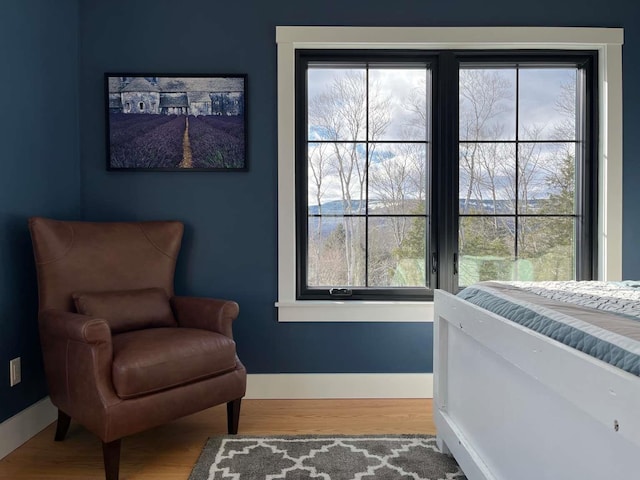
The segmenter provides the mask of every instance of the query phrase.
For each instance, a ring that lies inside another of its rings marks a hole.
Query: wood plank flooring
[[[253,435],[294,434],[380,434],[405,433],[436,434],[432,418],[432,401],[427,399],[350,399],[346,400],[243,400],[239,434]],[[222,405],[175,421],[166,425],[123,439],[120,475],[120,480],[187,480],[207,437],[226,433],[226,407]],[[55,423],[51,425],[15,451],[0,461],[0,480],[99,480],[104,479],[101,444],[97,438],[72,421],[66,441],[54,442]]]

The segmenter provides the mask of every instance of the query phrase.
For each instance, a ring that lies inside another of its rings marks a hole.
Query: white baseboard
[[[0,460],[41,431],[57,419],[57,410],[48,397],[45,398],[28,407],[12,417],[0,423]]]
[[[245,398],[250,399],[312,399],[335,398],[433,398],[433,373],[401,374],[355,374],[351,373],[337,374],[249,374],[247,380],[247,392]]]
[[[245,398],[250,399],[319,399],[344,398],[433,398],[433,373],[409,374],[349,374],[249,374],[247,380],[247,392]],[[48,396],[10,418],[0,424],[0,460],[56,420],[57,410]]]

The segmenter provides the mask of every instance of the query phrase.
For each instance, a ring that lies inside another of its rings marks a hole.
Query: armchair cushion
[[[236,355],[235,342],[224,335],[204,330],[188,328],[155,328],[121,333],[113,336],[113,357],[112,378],[117,395],[124,400],[179,386],[232,371],[236,368]]]
[[[73,293],[73,299],[78,313],[105,319],[114,334],[128,331],[153,327],[176,327],[177,323],[173,315],[169,301],[164,290],[160,288],[150,288],[137,290]]]

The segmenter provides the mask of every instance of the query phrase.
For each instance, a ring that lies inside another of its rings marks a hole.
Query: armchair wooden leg
[[[120,451],[121,447],[121,439],[119,439],[108,443],[104,442],[102,443],[103,449],[103,454],[105,473],[105,480],[118,480],[119,476]]]
[[[236,435],[238,431],[241,403],[242,397],[227,403],[227,413],[228,433]]]
[[[56,430],[54,440],[57,441],[63,441],[68,431],[70,424],[71,419],[69,415],[62,411],[63,410],[58,409],[58,416]]]

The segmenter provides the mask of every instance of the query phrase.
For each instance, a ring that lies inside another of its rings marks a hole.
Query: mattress
[[[457,295],[469,302],[621,369],[640,377],[640,290],[635,283],[615,282],[573,282],[482,282],[465,288]]]

